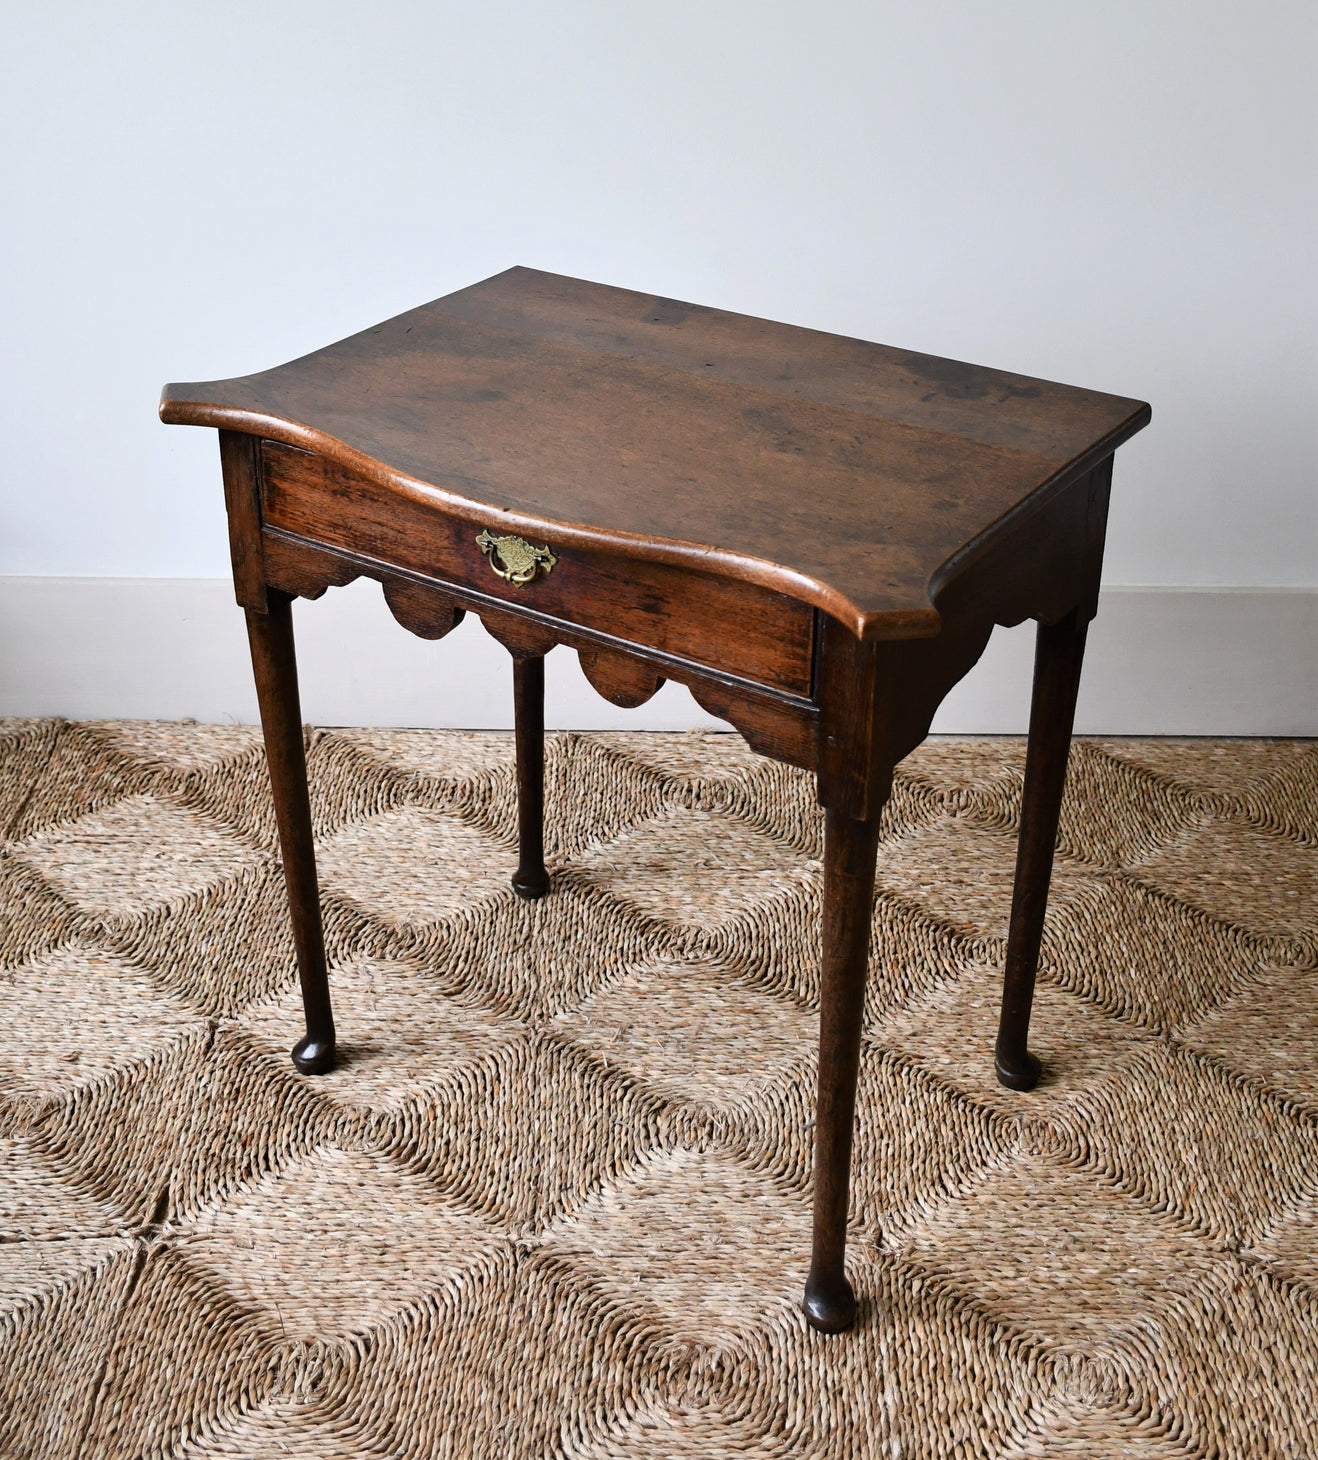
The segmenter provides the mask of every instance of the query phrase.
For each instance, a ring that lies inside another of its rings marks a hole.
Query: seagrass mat
[[[808,777],[752,756],[734,736],[555,736],[547,768],[554,893],[532,906],[510,892],[514,798],[507,736],[432,732],[308,732],[343,1068],[322,1080],[298,1078],[288,1059],[299,1014],[259,742],[246,727],[6,722],[0,733],[0,1452],[6,1456],[584,1457],[1172,1457],[1318,1455],[1318,749],[1311,743],[1083,742],[1074,750],[1034,1028],[1046,1081],[1029,1096],[999,1089],[990,1067],[1021,778],[1019,741],[932,741],[901,767],[880,853],[849,1266],[864,1305],[854,1333],[829,1339],[810,1333],[797,1309],[807,1252],[821,828]]]

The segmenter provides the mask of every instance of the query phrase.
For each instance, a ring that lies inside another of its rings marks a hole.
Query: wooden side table
[[[614,704],[637,707],[673,678],[763,754],[815,771],[826,823],[813,1247],[804,1311],[818,1330],[849,1328],[856,1303],[843,1269],[850,1162],[879,820],[896,764],[924,739],[939,701],[979,658],[994,625],[1039,621],[1022,820],[996,1057],[998,1079],[1015,1090],[1034,1086],[1040,1065],[1026,1047],[1029,1017],[1086,629],[1096,609],[1113,451],[1150,420],[1144,403],[524,269],[513,269],[284,366],[235,380],[165,387],[162,420],[219,429],[237,601],[246,609],[308,1030],[292,1054],[299,1070],[314,1075],[333,1066],[334,1041],[312,838],[289,603],[366,575],[380,581],[393,615],[413,633],[439,639],[471,609],[514,656],[520,847],[513,887],[529,898],[549,891],[542,853],[543,654],[557,643],[575,647],[589,681]]]

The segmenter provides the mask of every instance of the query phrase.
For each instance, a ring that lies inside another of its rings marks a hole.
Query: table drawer
[[[563,621],[802,696],[810,694],[814,614],[809,606],[765,588],[665,564],[558,544],[551,537],[534,539],[532,545],[553,552],[553,566],[520,587],[502,580],[479,544],[480,526],[365,479],[321,457],[274,442],[262,442],[263,516],[270,527],[325,546],[351,552]]]

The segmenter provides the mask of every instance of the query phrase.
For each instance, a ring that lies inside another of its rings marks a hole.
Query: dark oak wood
[[[390,578],[383,583],[385,600],[396,621],[419,637],[434,640],[444,637],[462,622],[466,611],[453,600],[444,598],[409,580]]]
[[[1059,459],[1080,456],[1110,428],[1116,397],[866,341],[519,267],[450,295],[426,308],[477,324],[805,401],[854,411]]]
[[[1022,1092],[1034,1088],[1041,1074],[1041,1062],[1028,1049],[1028,1034],[1036,972],[1042,936],[1087,629],[1078,609],[1055,624],[1040,624],[1037,633],[1036,660],[1015,879],[1005,967],[1003,1000],[995,1056],[996,1075],[1003,1085]]]
[[[166,421],[219,427],[236,595],[247,611],[306,1006],[308,1035],[294,1054],[302,1070],[327,1069],[333,1055],[288,596],[314,597],[364,575],[380,582],[394,618],[419,636],[441,638],[470,610],[513,656],[519,813],[518,893],[544,895],[544,654],[560,643],[577,651],[589,682],[617,705],[641,705],[669,678],[737,728],[755,750],[815,772],[826,824],[813,1250],[804,1308],[813,1326],[832,1333],[853,1323],[857,1305],[845,1271],[847,1206],[879,820],[897,763],[924,739],[941,699],[980,657],[994,626],[1037,619],[1040,633],[997,1066],[1003,1083],[1027,1089],[1038,1076],[1028,1026],[1085,634],[1097,602],[1114,449],[1150,419],[1137,401],[517,268],[271,371],[210,384],[166,386],[160,413]]]
[[[381,487],[402,515],[409,503],[479,526],[573,548],[698,568],[726,580],[759,584],[824,610],[862,637],[932,636],[941,624],[929,588],[935,572],[967,544],[1005,540],[1023,516],[1098,463],[1149,420],[1144,403],[517,269],[398,317],[275,370],[226,381],[166,386],[161,416],[171,422],[233,429],[311,451]]]
[[[311,550],[303,544],[266,530],[260,533],[260,545],[263,551],[267,584],[293,596],[314,600],[320,598],[330,586],[345,586],[361,576],[360,569],[350,562]]]
[[[501,581],[478,544],[480,525],[436,511],[434,506],[384,493],[369,479],[307,453],[267,444],[262,453],[264,523],[289,535],[407,569],[436,581],[472,589],[515,610],[524,606],[569,625],[600,630],[617,639],[719,667],[765,685],[800,694],[809,694],[813,612],[799,601],[754,585],[720,578],[704,572],[563,545],[551,531],[533,541],[551,548],[557,558],[552,570],[520,588]],[[712,630],[732,621],[739,627],[734,642]]]
[[[228,431],[219,431],[222,473],[229,526],[231,558],[236,599],[240,606],[262,612],[266,611],[266,575],[261,534],[260,443],[251,437]]]
[[[322,929],[294,645],[290,596],[277,590],[267,590],[267,611],[247,608],[247,625],[277,823],[307,1030],[291,1054],[298,1069],[307,1074],[323,1074],[334,1067],[335,1038]]]
[[[823,925],[820,997],[820,1040],[816,1108],[812,1256],[803,1309],[813,1326],[824,1332],[839,1332],[852,1326],[857,1306],[844,1268],[854,1116],[874,888],[880,806],[868,821],[855,821],[844,811],[828,809],[825,820]]]
[[[519,861],[511,882],[513,887],[523,898],[534,899],[544,896],[549,891],[549,879],[543,855],[544,780],[544,657],[514,658],[515,747],[518,789]]]
[[[815,706],[756,694],[741,686],[731,686],[726,681],[689,675],[679,668],[669,670],[668,677],[686,685],[699,705],[709,713],[732,724],[756,753],[812,771],[816,768],[818,711]]]
[[[643,661],[664,677],[686,685],[704,708],[733,724],[757,751],[810,770],[815,768],[815,728],[819,712],[813,700],[776,691],[715,668],[695,664],[591,630],[549,619],[527,606],[515,613],[474,591],[426,581],[414,575],[386,570],[378,561],[291,538],[268,527],[261,533],[270,584],[310,598],[320,597],[328,586],[342,586],[362,576],[376,578],[389,590],[392,583],[408,582],[419,597],[433,599],[432,615],[445,616],[455,601],[478,614],[486,630],[516,658],[542,657],[560,643],[589,655],[603,648]]]
[[[541,658],[560,642],[571,642],[552,623],[520,616],[487,605],[478,610],[483,626],[494,639],[505,647],[515,660],[530,658]]]
[[[580,651],[579,660],[583,673],[592,686],[602,697],[623,708],[636,708],[648,702],[664,683],[664,678],[649,664],[632,656],[601,649]]]

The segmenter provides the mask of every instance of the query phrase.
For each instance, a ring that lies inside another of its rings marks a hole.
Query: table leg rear
[[[1030,1090],[1038,1083],[1041,1062],[1028,1050],[1028,1031],[1087,628],[1076,610],[1054,625],[1039,624],[1020,832],[1004,979],[1004,990],[995,1062],[998,1081],[1014,1090]]]
[[[335,1061],[335,1035],[328,982],[315,860],[295,655],[290,596],[267,589],[268,612],[247,609],[247,625],[279,836],[305,1015],[306,1035],[292,1050],[293,1063],[304,1074],[322,1074],[332,1069]]]
[[[549,881],[543,858],[544,774],[544,656],[514,658],[514,689],[515,735],[518,793],[519,859],[512,881],[513,889],[524,898],[537,899],[549,891]]]

